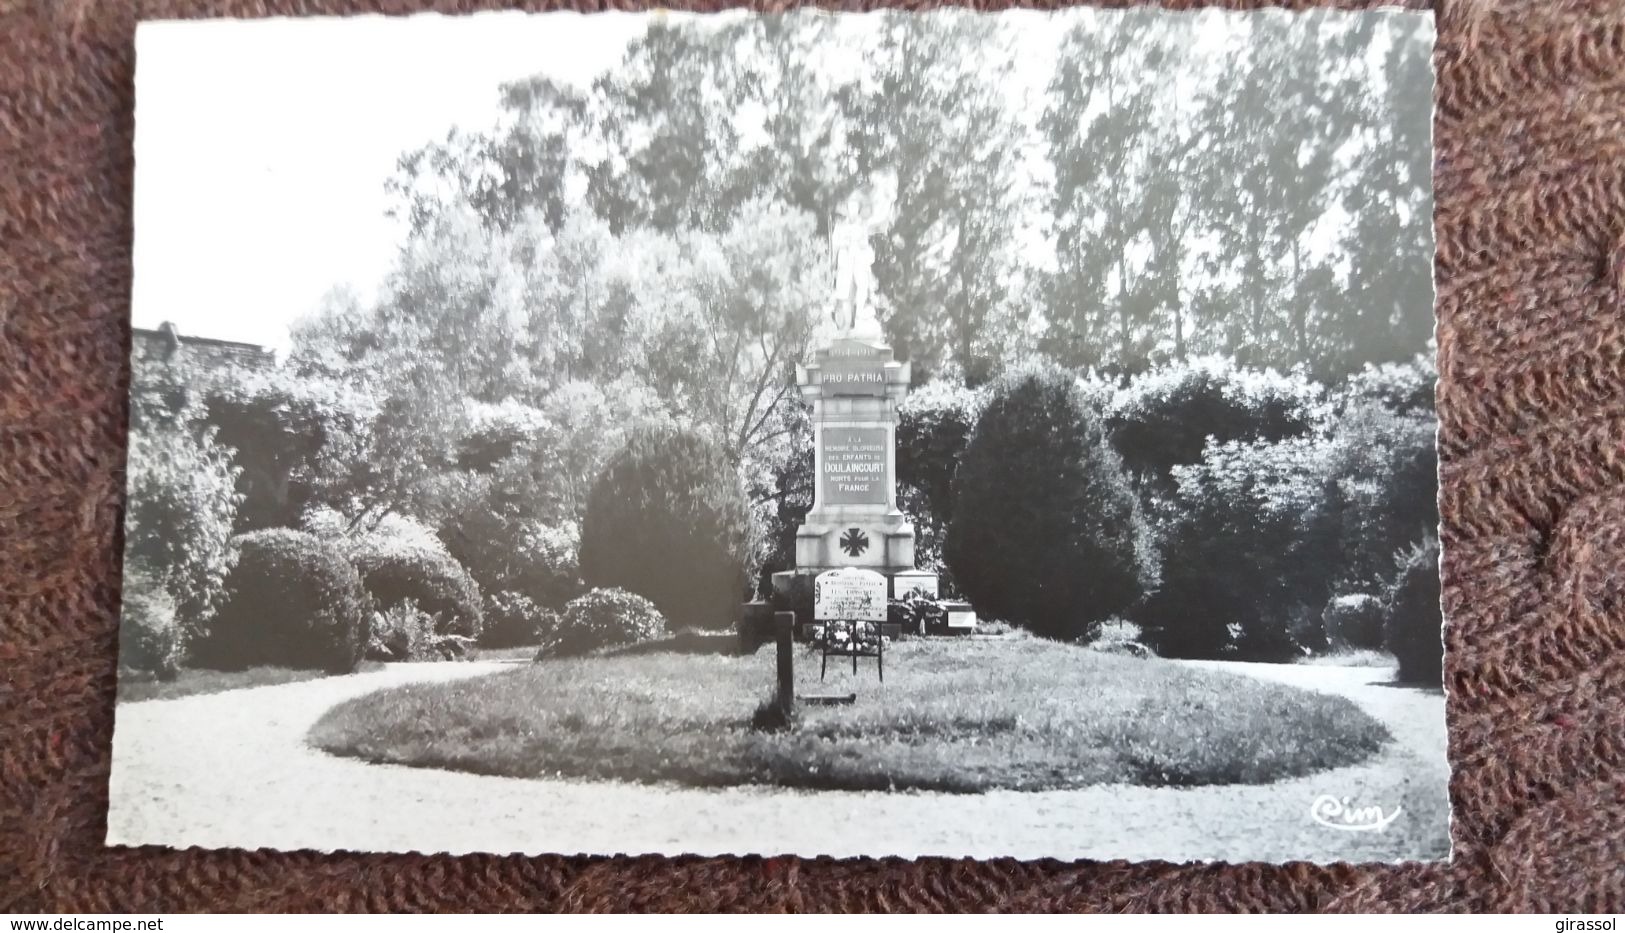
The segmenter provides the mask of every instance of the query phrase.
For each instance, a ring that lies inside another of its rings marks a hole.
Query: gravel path
[[[1179,789],[1106,786],[1067,791],[949,795],[935,793],[815,792],[757,787],[702,791],[672,786],[518,779],[372,764],[325,755],[304,745],[304,734],[320,715],[341,700],[397,684],[474,676],[502,669],[504,662],[393,665],[380,672],[118,706],[111,784],[108,844],[333,850],[491,852],[902,855],[1091,859],[1390,861],[1448,856],[1444,702],[1441,694],[1387,686],[1391,671],[1375,668],[1190,662],[1347,696],[1387,724],[1395,740],[1366,763],[1268,785]],[[1311,804],[1323,794],[1400,813],[1383,832],[1355,832],[1324,827],[1310,818]]]

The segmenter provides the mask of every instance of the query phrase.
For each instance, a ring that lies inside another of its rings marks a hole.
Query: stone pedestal
[[[909,389],[910,366],[893,360],[890,346],[847,335],[816,351],[812,362],[796,367],[797,382],[803,398],[812,406],[816,482],[813,505],[796,535],[797,570],[815,572],[842,567],[862,567],[888,573],[914,569],[914,530],[896,504],[895,432],[898,407]]]
[[[815,351],[812,360],[796,368],[797,384],[804,400],[811,404],[815,457],[814,502],[796,536],[796,570],[774,574],[775,605],[799,612],[809,609],[810,580],[820,572],[845,567],[865,568],[890,576],[914,569],[914,529],[896,505],[896,440],[897,408],[909,390],[910,364],[894,360],[892,351],[877,334],[850,331]]]

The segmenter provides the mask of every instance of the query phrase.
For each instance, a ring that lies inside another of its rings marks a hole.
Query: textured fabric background
[[[139,18],[412,11],[420,4],[358,0],[119,2],[112,0],[0,0],[0,911],[721,909],[1290,910],[1625,910],[1625,518],[1625,25],[1625,0],[1467,0],[1439,5],[1436,167],[1444,518],[1456,859],[1450,866],[1176,866],[1166,864],[373,856],[103,848],[112,716],[130,290],[134,24]],[[454,12],[484,4],[447,2],[420,6]]]

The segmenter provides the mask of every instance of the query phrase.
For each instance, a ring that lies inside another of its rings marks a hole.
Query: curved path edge
[[[1367,762],[1272,784],[1182,788],[1110,786],[1047,792],[998,791],[977,795],[799,790],[767,787],[709,789],[610,782],[517,779],[368,763],[326,755],[304,743],[309,727],[331,706],[355,696],[400,684],[472,677],[504,669],[504,662],[390,665],[384,671],[174,699],[122,704],[117,708],[107,841],[111,845],[444,853],[920,856],[1199,861],[1398,861],[1448,858],[1448,786],[1443,695],[1384,685],[1392,672],[1378,668],[1188,662],[1347,696],[1389,726],[1394,740]],[[1312,820],[1311,806],[1325,795],[1400,813],[1382,832],[1331,829]]]

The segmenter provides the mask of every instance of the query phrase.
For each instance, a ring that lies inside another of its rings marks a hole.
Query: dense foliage
[[[1154,584],[1156,561],[1140,507],[1097,415],[1087,407],[1070,374],[1051,369],[1027,369],[1007,375],[994,384],[954,479],[955,509],[943,552],[961,590],[982,616],[1005,620],[1053,638],[1087,639],[1101,621],[1130,607]]]
[[[1431,352],[1422,352],[1409,361],[1377,364],[1368,363],[1359,371],[1351,375],[1345,383],[1343,395],[1348,402],[1373,404],[1399,415],[1431,416],[1434,410],[1437,369]]]
[[[618,588],[597,588],[572,600],[558,617],[551,631],[543,632],[538,660],[578,655],[601,649],[630,645],[663,637],[669,631],[666,619],[650,600]]]
[[[350,555],[367,591],[380,612],[410,600],[425,614],[435,617],[438,625],[437,634],[479,638],[483,624],[483,609],[480,591],[471,577],[427,530],[382,528],[350,544]]]
[[[1404,681],[1432,685],[1441,685],[1443,673],[1443,624],[1439,562],[1440,555],[1438,540],[1430,537],[1403,553],[1399,561],[1399,572],[1387,596],[1383,631],[1384,645],[1399,661],[1399,678]]]
[[[434,518],[441,540],[486,592],[510,590],[557,609],[582,590],[578,564],[579,522],[591,485],[634,424],[665,420],[658,404],[639,383],[622,380],[608,386],[570,381],[547,395],[534,407],[509,400],[496,405],[470,404],[470,426],[457,445],[456,467],[437,484]]]
[[[1383,600],[1370,594],[1360,593],[1332,597],[1327,604],[1322,615],[1323,626],[1330,646],[1335,649],[1379,649],[1383,647],[1383,626],[1385,609]]]
[[[981,410],[983,394],[957,384],[939,380],[914,388],[899,407],[896,433],[896,467],[899,505],[915,525],[916,566],[941,572],[944,568],[941,556],[944,536],[953,516],[953,480]],[[942,585],[952,590],[951,576]]]
[[[1176,492],[1159,534],[1163,560],[1162,586],[1134,615],[1147,642],[1161,655],[1176,657],[1215,657],[1223,655],[1262,660],[1282,660],[1325,648],[1321,617],[1337,562],[1319,512],[1327,449],[1322,440],[1298,438],[1275,443],[1209,443],[1201,463],[1175,468]]]
[[[368,474],[386,465],[371,465],[373,419],[377,414],[375,402],[339,383],[280,370],[267,373],[230,372],[207,378],[201,420],[217,432],[218,441],[234,450],[238,490],[243,500],[234,525],[237,531],[295,525],[306,507],[362,493]]]
[[[181,642],[174,601],[158,582],[139,570],[125,573],[119,629],[119,664],[121,668],[151,674],[161,680],[172,680],[178,672],[181,659]]]
[[[1113,444],[1127,468],[1148,489],[1165,494],[1173,489],[1175,467],[1199,463],[1209,437],[1218,441],[1275,441],[1306,435],[1316,426],[1321,388],[1299,376],[1241,369],[1221,360],[1209,358],[1154,369],[1134,378],[1111,401],[1107,419]]]
[[[519,593],[505,591],[487,595],[485,611],[485,627],[480,640],[481,646],[491,648],[508,648],[539,645],[546,641],[558,627],[559,613]]]
[[[635,431],[599,478],[590,495],[582,529],[580,562],[583,579],[592,587],[619,587],[650,599],[667,619],[682,627],[718,628],[734,620],[744,596],[745,575],[753,544],[751,516],[738,476],[723,447],[699,431],[656,426]]]
[[[1216,352],[1250,366],[1307,366],[1319,378],[1342,376],[1367,360],[1408,356],[1430,336],[1431,256],[1426,199],[1430,122],[1427,93],[1428,41],[1372,16],[1342,22],[1316,13],[1302,17],[1258,17],[1246,30],[1246,52],[1193,39],[1199,18],[1171,25],[1159,10],[1147,8],[1083,21],[1065,35],[1040,126],[1056,176],[1050,215],[1054,218],[1058,268],[1046,283],[1044,349],[1062,364],[1139,371],[1162,360]],[[1202,74],[1220,62],[1222,71],[1197,92],[1151,77],[1167,73]],[[1357,217],[1339,224],[1336,247],[1323,250],[1326,214],[1335,204]],[[1367,70],[1380,68],[1390,79],[1372,83]]]
[[[231,451],[220,447],[211,431],[195,436],[181,426],[154,424],[130,434],[128,465],[128,504],[125,517],[125,550],[127,567],[152,580],[169,595],[183,644],[207,623],[218,601],[233,559],[230,540],[240,498],[235,489],[238,471],[231,463]]]
[[[356,571],[338,545],[308,534],[287,529],[266,529],[234,538],[238,559],[226,579],[224,601],[191,653],[193,663],[201,667],[236,670],[260,664],[342,673],[355,670],[367,645],[373,607]]]
[[[1400,413],[1373,404],[1353,403],[1329,427],[1334,446],[1327,461],[1323,508],[1336,527],[1338,542],[1338,592],[1372,592],[1381,588],[1391,575],[1393,554],[1438,529],[1436,421],[1430,413]]]

